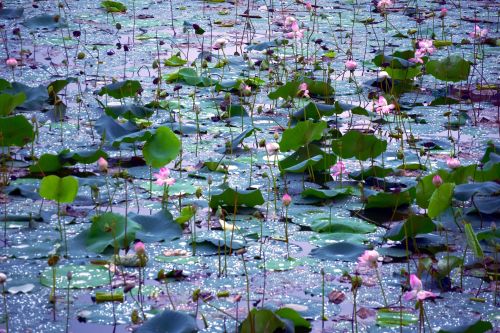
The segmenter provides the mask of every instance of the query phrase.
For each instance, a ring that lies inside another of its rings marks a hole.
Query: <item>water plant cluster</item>
[[[263,333],[282,332],[499,332],[499,231],[495,223],[500,215],[500,8],[496,1],[342,0],[205,0],[37,1],[29,4],[23,0],[0,2],[0,169],[0,283],[1,287],[0,328],[2,332],[119,332],[156,333],[221,332]]]

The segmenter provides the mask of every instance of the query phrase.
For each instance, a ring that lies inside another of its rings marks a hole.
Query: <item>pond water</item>
[[[43,1],[0,0],[0,130],[2,146],[0,214],[1,238],[0,269],[6,276],[0,316],[0,329],[9,332],[250,332],[396,332],[417,331],[452,332],[446,328],[466,325],[459,332],[500,331],[498,233],[495,223],[500,215],[500,87],[500,1],[240,0],[226,1],[130,0],[97,2],[85,0]],[[434,293],[423,301],[406,300],[412,289]],[[359,257],[373,248],[379,254],[366,266]]]

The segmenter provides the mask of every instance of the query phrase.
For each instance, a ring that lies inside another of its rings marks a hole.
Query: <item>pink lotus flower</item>
[[[443,179],[439,176],[441,175],[435,175],[432,180],[433,185],[437,188],[441,186],[443,183]]]
[[[418,46],[419,50],[425,54],[431,54],[436,50],[433,45],[433,41],[429,39],[425,39],[418,42]]]
[[[429,291],[427,291],[423,290],[423,286],[421,281],[415,274],[411,274],[410,277],[410,285],[412,290],[405,293],[403,297],[406,301],[417,299],[418,301],[422,301],[428,298],[435,298],[437,295]]]
[[[6,65],[9,67],[14,68],[18,66],[18,61],[14,58],[8,58],[6,61]]]
[[[252,92],[251,86],[247,85],[246,84],[242,82],[239,87],[240,93],[244,96],[250,96]]]
[[[330,174],[332,178],[336,178],[340,175],[345,174],[346,172],[345,164],[341,161],[338,161],[337,163],[330,168]]]
[[[275,142],[270,142],[272,143],[267,143],[265,146],[266,150],[268,154],[273,155],[277,154],[280,148],[279,144]]]
[[[310,97],[307,83],[301,83],[299,86],[299,90],[297,94],[300,97]]]
[[[460,167],[461,163],[460,162],[457,158],[453,158],[449,157],[446,162],[448,167],[451,169],[455,169],[459,167]]]
[[[439,18],[445,18],[443,17],[447,16],[447,12],[448,12],[447,8],[443,7],[444,8],[441,8],[439,16]]]
[[[285,18],[285,20],[284,24],[286,28],[290,28],[295,21],[296,23],[296,19],[294,17],[290,16],[289,16]]]
[[[107,172],[108,170],[108,164],[107,160],[102,157],[100,157],[97,162],[97,164],[99,171],[103,172]]]
[[[477,25],[475,25],[473,32],[469,33],[469,36],[475,39],[482,39],[487,37],[489,30],[485,28],[486,29],[482,29]]]
[[[425,51],[421,50],[422,49],[417,49],[415,52],[415,57],[413,58],[408,59],[408,61],[409,61],[416,64],[418,63],[423,64],[424,62],[422,58],[425,54]]]
[[[170,171],[168,168],[164,167],[162,169],[161,167],[159,173],[155,173],[154,176],[156,179],[155,183],[160,186],[165,185],[169,186],[174,185],[176,181],[175,178],[171,178],[170,175]]]
[[[350,71],[352,72],[353,71],[357,68],[357,62],[353,60],[347,60],[345,63],[345,67]]]
[[[377,8],[381,10],[385,10],[387,6],[388,7],[393,5],[391,4],[393,4],[391,0],[379,0],[377,4]]]
[[[292,200],[291,196],[289,194],[285,193],[282,198],[282,202],[285,207],[287,207],[291,204]]]
[[[312,6],[311,2],[307,2],[306,1],[305,6],[308,11],[311,11],[313,7]]]
[[[378,266],[378,259],[380,256],[378,252],[374,250],[365,250],[363,254],[358,258],[358,267],[363,268],[371,269],[372,268],[377,268]]]
[[[388,104],[387,100],[382,96],[379,96],[379,99],[376,105],[377,105],[376,111],[380,113],[381,115],[390,113],[395,107],[394,104]]]
[[[143,242],[139,241],[140,242],[135,243],[134,247],[134,251],[139,255],[145,254],[145,244]]]
[[[285,34],[286,39],[287,38],[302,39],[304,35],[304,29],[300,29],[298,24],[296,21],[292,23],[291,27],[291,31]]]
[[[218,50],[223,49],[228,42],[228,40],[224,38],[220,38],[216,40],[212,46],[212,47],[214,50]]]

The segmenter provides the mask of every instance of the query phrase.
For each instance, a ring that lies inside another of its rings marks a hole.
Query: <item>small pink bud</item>
[[[292,201],[292,199],[290,195],[286,193],[285,193],[282,198],[282,202],[285,207],[288,207]]]
[[[18,61],[14,58],[8,58],[6,61],[6,65],[9,67],[14,68],[18,66]]]
[[[135,243],[134,247],[134,251],[139,255],[145,254],[145,246],[143,242],[139,241],[140,242]]]
[[[447,8],[443,7],[444,8],[441,8],[439,16],[441,18],[445,18],[443,17],[447,16],[447,12],[448,12]]]
[[[357,67],[357,62],[353,60],[347,60],[345,63],[345,67],[350,71],[354,71]]]
[[[108,168],[108,164],[107,160],[102,157],[100,157],[97,162],[98,167],[99,171],[103,172],[107,172]]]
[[[438,188],[439,187],[443,184],[443,179],[439,176],[441,175],[435,175],[432,180],[433,185]]]
[[[306,2],[305,6],[308,11],[311,11],[313,7],[312,6],[311,2]]]

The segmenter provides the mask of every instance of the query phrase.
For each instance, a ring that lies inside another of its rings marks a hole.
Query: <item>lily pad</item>
[[[59,289],[64,289],[68,288],[68,283],[67,276],[68,272],[72,272],[72,278],[70,286],[71,289],[81,289],[98,287],[110,284],[110,273],[106,267],[94,265],[68,265],[64,266],[55,266],[56,278],[55,286]],[[53,287],[53,271],[51,267],[47,267],[41,274],[40,283],[47,287]]]
[[[319,259],[328,260],[337,260],[353,262],[357,261],[358,257],[363,254],[365,250],[369,249],[365,246],[360,244],[344,242],[337,243],[314,249],[311,251],[311,255]]]

